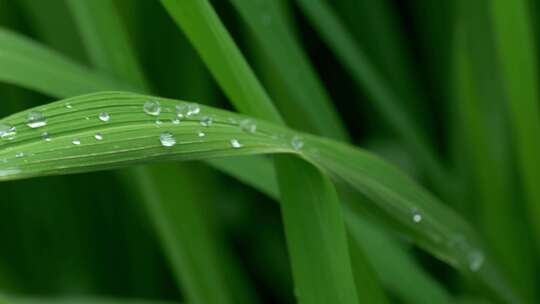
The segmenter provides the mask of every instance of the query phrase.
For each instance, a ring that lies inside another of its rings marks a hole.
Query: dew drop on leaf
[[[481,251],[477,250],[474,250],[470,252],[468,256],[469,268],[472,272],[476,272],[480,269],[483,264],[484,260],[484,255]]]
[[[72,144],[75,145],[80,145],[81,143],[80,139],[76,138],[72,140]]]
[[[41,112],[37,111],[32,111],[27,114],[26,124],[31,128],[39,128],[44,126],[48,123],[46,118]]]
[[[242,146],[242,145],[238,140],[233,138],[233,139],[230,140],[230,143],[233,148],[241,148]]]
[[[0,138],[10,140],[14,138],[16,134],[16,127],[6,123],[0,123]]]
[[[180,119],[179,118],[175,118],[171,120],[172,123],[176,125],[180,124]]]
[[[49,133],[47,132],[43,132],[41,136],[44,141],[49,142],[51,141],[51,137]]]
[[[96,133],[94,136],[95,139],[99,141],[104,139],[103,138],[103,137],[101,133]]]
[[[199,136],[197,137],[204,137],[206,134],[202,131],[198,131],[197,135]]]
[[[173,134],[169,132],[165,132],[160,134],[160,141],[163,147],[171,147],[175,145],[176,144],[176,140]]]
[[[156,100],[149,100],[145,102],[143,106],[143,109],[146,114],[154,116],[158,116],[161,112],[161,107],[160,103]]]
[[[186,116],[189,117],[196,115],[200,113],[200,106],[196,103],[191,103],[187,105],[187,111]]]
[[[412,212],[412,219],[414,223],[419,223],[421,222],[423,218],[421,214],[417,209],[413,209]]]
[[[110,119],[110,115],[106,112],[101,112],[98,116],[99,120],[103,121],[104,122],[108,122]]]
[[[21,158],[25,156],[24,152],[17,152],[15,156],[17,158]]]
[[[73,108],[72,104],[68,103],[66,103],[65,106],[67,109],[72,109]]]
[[[290,143],[292,148],[297,151],[303,148],[304,144],[304,143],[301,137],[297,136],[293,136]]]
[[[255,133],[256,131],[257,126],[256,126],[255,122],[250,119],[245,119],[240,122],[240,128],[244,131],[250,133]]]
[[[203,126],[207,127],[211,126],[213,122],[213,118],[208,116],[206,116],[202,118],[201,117],[200,124]]]

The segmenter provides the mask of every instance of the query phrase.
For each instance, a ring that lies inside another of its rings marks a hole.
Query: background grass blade
[[[358,85],[366,89],[371,98],[373,105],[392,128],[410,148],[417,157],[421,167],[438,191],[447,198],[452,198],[454,190],[450,178],[429,146],[425,134],[414,122],[400,105],[398,96],[384,83],[383,78],[373,67],[362,51],[355,43],[351,36],[324,0],[309,1],[303,0],[297,0],[299,5],[323,38],[334,51],[344,66],[348,69]]]
[[[318,189],[307,187],[316,193],[301,201],[303,205],[295,207],[303,209],[305,213],[298,213],[283,206],[287,204],[298,204],[298,201],[290,200],[302,195],[304,188],[280,188],[280,196],[282,200],[282,214],[292,262],[292,267],[300,302],[324,303],[324,299],[335,299],[343,303],[356,303],[357,296],[352,275],[345,230],[338,200],[330,182],[327,182],[327,187]],[[192,42],[216,79],[231,101],[241,112],[279,123],[284,122],[242,56],[210,5],[205,1],[188,2],[174,1],[161,1]],[[284,158],[275,161],[278,174],[278,181],[286,176],[288,180],[300,186],[306,186],[326,178],[317,174],[293,174],[291,167],[296,161],[300,167],[300,159]],[[314,197],[325,198],[325,204],[329,204],[331,212],[322,216],[317,214]],[[332,255],[312,256],[307,259],[298,253],[315,248],[321,252],[331,252],[335,250]],[[314,226],[318,227],[317,231],[324,231],[324,235],[315,235],[305,241],[301,238]],[[310,265],[319,264],[322,272],[328,275],[324,278],[315,276]],[[295,222],[298,228],[291,230],[287,223]],[[321,241],[324,236],[332,234],[334,238]],[[332,288],[328,288],[326,280],[334,281]],[[323,297],[317,298],[311,297],[315,292]],[[221,60],[226,57],[225,65]]]
[[[0,29],[0,43],[2,46],[2,52],[0,52],[0,64],[4,73],[1,73],[0,80],[4,82],[15,84],[24,84],[26,88],[44,92],[51,92],[53,89],[59,96],[73,96],[78,94],[89,93],[101,90],[111,90],[113,89],[122,90],[138,91],[135,85],[125,83],[116,79],[96,73],[89,69],[84,68],[57,54],[27,39],[13,33],[5,29]],[[33,74],[33,77],[26,77]]]
[[[279,1],[252,1],[232,0],[233,4],[252,32],[255,40],[261,45],[261,49],[272,64],[268,64],[274,73],[280,75],[274,80],[280,83],[279,97],[274,99],[276,106],[280,111],[289,125],[294,128],[308,131],[338,139],[346,139],[347,137],[344,127],[334,108],[328,95],[311,67],[307,58],[300,47],[296,38],[287,25],[290,24],[282,11]],[[279,49],[276,45],[280,45]]]
[[[538,87],[537,55],[527,1],[520,0],[511,2],[494,0],[490,4],[490,13],[497,51],[497,58],[500,64],[502,72],[501,76],[504,81],[509,113],[522,184],[529,212],[530,221],[533,226],[537,250],[540,246],[540,226],[538,221],[540,214],[540,188],[536,186],[540,177],[540,143],[538,136],[540,129],[540,115]]]
[[[515,289],[519,290],[525,302],[534,302],[534,267],[535,263],[533,246],[528,242],[530,237],[526,223],[521,218],[525,216],[524,207],[513,199],[517,195],[513,179],[513,163],[510,148],[510,140],[505,127],[509,124],[504,111],[505,97],[500,77],[500,66],[497,64],[492,32],[490,28],[487,1],[478,1],[471,3],[464,1],[461,4],[462,23],[456,36],[455,56],[457,91],[456,104],[462,120],[459,126],[468,126],[459,133],[464,142],[461,146],[468,148],[464,154],[468,156],[467,167],[471,177],[470,186],[473,195],[471,201],[477,202],[476,213],[494,254],[504,268],[505,274],[510,277]]]

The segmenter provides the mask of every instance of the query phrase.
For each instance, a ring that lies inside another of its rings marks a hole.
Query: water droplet
[[[470,252],[468,256],[469,268],[472,272],[476,272],[480,269],[483,264],[484,260],[484,255],[481,251],[477,250],[472,250],[474,251]]]
[[[231,138],[230,143],[233,148],[241,148],[242,146],[242,144],[236,139],[232,139]]]
[[[161,112],[161,107],[160,103],[156,100],[149,100],[144,103],[143,109],[146,114],[154,116],[158,116]]]
[[[213,118],[208,116],[206,116],[202,118],[201,117],[200,124],[203,126],[207,127],[211,126],[213,122]]]
[[[159,126],[163,124],[163,122],[162,121],[158,119],[158,120],[155,121],[155,124]]]
[[[200,106],[196,103],[191,103],[187,105],[187,111],[186,116],[189,117],[196,115],[200,113]]]
[[[206,134],[202,131],[198,131],[198,134],[196,134],[200,137],[204,137]]]
[[[80,139],[76,138],[72,140],[72,144],[76,145],[80,145],[81,143]]]
[[[110,119],[110,115],[106,112],[101,112],[98,116],[99,120],[103,121],[104,122],[108,122]]]
[[[0,138],[10,140],[14,139],[14,138],[16,134],[16,127],[6,123],[0,123]]]
[[[186,116],[187,112],[187,105],[185,104],[178,104],[180,105],[176,105],[176,113],[178,117],[182,118]]]
[[[418,223],[422,221],[423,218],[419,211],[417,209],[413,209],[412,212],[412,219],[414,223]]]
[[[43,132],[41,136],[44,141],[49,142],[51,141],[51,138],[49,133],[47,132]]]
[[[94,136],[95,139],[99,141],[104,139],[103,138],[103,137],[101,133],[96,133]]]
[[[304,146],[304,143],[301,137],[297,136],[293,136],[291,140],[291,145],[293,149],[298,151],[299,150]]]
[[[176,140],[173,134],[169,132],[165,132],[160,135],[160,141],[163,147],[171,147],[175,145],[176,144]]]
[[[66,103],[65,106],[67,109],[72,109],[73,108],[72,104],[68,103]]]
[[[245,119],[240,122],[240,128],[244,131],[250,133],[255,133],[257,127],[255,122],[250,119]]]
[[[172,123],[176,125],[180,124],[180,119],[176,118],[175,118],[171,120]]]
[[[44,126],[47,124],[47,120],[45,116],[40,112],[36,111],[32,111],[27,114],[26,124],[31,128],[39,128]]]
[[[24,152],[17,152],[15,156],[17,158],[21,158],[25,156]]]

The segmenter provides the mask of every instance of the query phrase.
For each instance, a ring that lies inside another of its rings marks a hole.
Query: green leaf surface
[[[91,171],[161,160],[186,160],[268,153],[290,153],[299,155],[329,174],[337,181],[349,186],[366,196],[371,204],[362,207],[378,212],[378,218],[392,221],[400,231],[434,255],[468,273],[474,274],[502,297],[512,297],[511,292],[492,265],[473,231],[464,221],[434,197],[392,166],[371,154],[345,144],[311,135],[299,133],[273,124],[251,118],[258,125],[255,133],[243,131],[238,124],[246,116],[202,106],[200,115],[186,118],[177,125],[170,121],[175,117],[175,107],[185,105],[178,101],[127,93],[110,92],[87,95],[61,101],[33,109],[42,112],[48,119],[48,125],[39,129],[28,128],[25,123],[28,110],[8,117],[1,122],[17,127],[17,134],[13,140],[3,140],[0,149],[0,169],[2,181],[37,176]],[[163,108],[160,124],[156,124],[156,117],[145,114],[142,106],[148,99],[158,100]],[[160,135],[170,131],[177,143],[171,147],[164,147],[160,142]],[[296,150],[290,142],[296,136],[302,137],[304,145],[302,149]],[[98,120],[98,114],[105,111],[112,117],[108,123]],[[214,119],[211,127],[201,126],[201,119],[208,116]],[[51,135],[51,142],[44,141],[41,134],[46,131]],[[243,146],[236,148],[232,142],[234,138]],[[103,141],[93,138],[98,132],[103,136]],[[72,144],[74,139],[80,139],[81,145]],[[201,130],[206,134],[203,138],[197,134]],[[66,108],[66,103],[72,104],[71,110]],[[350,202],[353,209],[356,203]]]

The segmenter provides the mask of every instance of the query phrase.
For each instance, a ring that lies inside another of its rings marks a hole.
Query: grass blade
[[[268,153],[290,153],[298,155],[325,171],[337,181],[349,186],[366,196],[369,203],[362,206],[376,213],[377,218],[392,222],[399,231],[436,256],[466,272],[474,275],[502,298],[512,298],[512,293],[494,268],[473,231],[461,218],[395,168],[369,153],[341,143],[307,134],[301,134],[305,144],[303,149],[297,150],[290,145],[290,139],[300,133],[279,126],[252,118],[257,124],[257,131],[253,133],[244,131],[231,121],[240,121],[246,117],[201,105],[201,114],[186,120],[177,125],[169,121],[175,114],[166,110],[183,104],[173,100],[154,98],[160,101],[164,110],[163,124],[156,127],[155,118],[145,114],[142,108],[145,101],[155,97],[125,93],[99,93],[65,100],[34,109],[43,113],[49,118],[49,124],[42,130],[50,133],[53,141],[47,142],[42,139],[41,132],[24,126],[28,111],[15,114],[2,121],[18,128],[16,138],[10,141],[4,141],[0,149],[0,159],[7,159],[0,163],[1,180],[9,180],[27,177],[82,172],[160,160],[186,160]],[[175,136],[177,144],[172,147],[165,147],[160,144],[160,135],[165,131],[171,132]],[[212,116],[214,120],[212,127],[206,130],[202,140],[197,134],[202,127],[199,121],[206,116]],[[105,123],[96,118],[104,110],[111,115],[111,122]],[[235,149],[230,141],[234,137],[244,146]],[[99,141],[93,137],[98,131],[107,140]],[[80,145],[72,144],[74,137],[82,140]],[[348,206],[353,209],[360,207],[355,201]],[[66,101],[73,105],[72,109],[65,109]],[[17,157],[18,152],[23,152],[24,156]]]
[[[490,2],[490,12],[498,58],[502,72],[501,76],[504,82],[508,109],[522,183],[529,212],[530,222],[534,229],[534,235],[536,239],[536,249],[540,248],[540,189],[537,184],[540,179],[540,142],[537,137],[540,132],[540,114],[538,88],[538,77],[536,51],[527,2],[522,0],[510,1],[503,1],[495,0]]]
[[[303,167],[302,161],[294,158],[278,157],[275,163],[280,187],[281,207],[292,263],[292,267],[300,303],[310,300],[314,303],[324,303],[326,299],[333,299],[343,303],[357,303],[357,296],[351,269],[345,227],[336,193],[330,181],[324,182],[326,177],[318,173],[309,173],[309,171],[292,171],[293,167]],[[174,1],[161,1],[189,38],[230,100],[241,112],[282,124],[283,120],[241,54],[209,3],[205,0],[201,1],[188,2]],[[290,183],[303,186],[312,191],[305,199],[296,202],[295,198],[304,195],[303,188],[284,187],[283,177],[287,179]],[[320,215],[316,207],[322,197],[328,214]],[[308,240],[301,237],[310,233],[309,228],[317,227],[316,231],[321,231],[322,235],[314,234]],[[321,273],[327,274],[324,278],[316,275],[313,268],[314,263],[319,265]],[[330,253],[305,257],[302,253],[314,251]],[[322,180],[326,186],[318,188],[307,187],[313,184],[320,184]],[[328,280],[335,283],[328,287]],[[296,208],[289,208],[288,204],[293,204]],[[295,223],[293,228],[286,223]],[[294,211],[301,208],[303,213]],[[320,296],[313,298],[314,293]],[[333,238],[326,237],[333,234]],[[224,65],[222,59],[226,59]]]
[[[338,139],[347,139],[347,134],[328,96],[310,64],[306,55],[302,50],[296,38],[288,27],[286,18],[280,11],[279,3],[275,1],[251,1],[233,0],[232,3],[251,30],[253,35],[272,64],[272,69],[281,77],[276,77],[281,84],[280,99],[275,99],[276,105],[290,126],[299,129]]]

